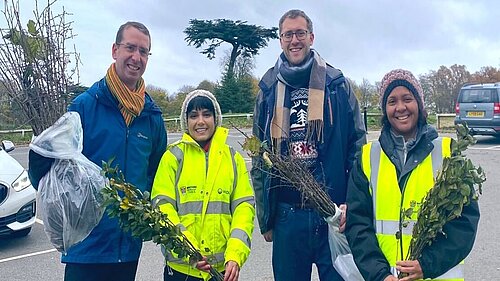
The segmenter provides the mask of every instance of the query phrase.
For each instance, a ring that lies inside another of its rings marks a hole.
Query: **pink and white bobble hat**
[[[402,69],[396,69],[387,73],[383,78],[381,82],[380,93],[380,105],[385,113],[385,104],[388,96],[395,87],[399,86],[403,86],[407,88],[412,92],[420,106],[423,108],[424,106],[424,96],[422,88],[419,82],[410,71]]]

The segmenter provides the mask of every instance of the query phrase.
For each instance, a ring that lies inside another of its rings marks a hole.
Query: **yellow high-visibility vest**
[[[369,187],[373,202],[374,225],[379,245],[391,267],[391,271],[395,274],[396,261],[403,260],[407,257],[409,247],[412,236],[413,227],[416,221],[420,203],[434,184],[437,173],[442,167],[443,158],[451,156],[450,145],[452,139],[444,137],[433,140],[434,149],[426,158],[411,171],[403,188],[403,194],[398,183],[398,179],[395,166],[381,148],[378,141],[368,143],[362,147],[362,165],[363,171],[370,183]],[[408,225],[402,228],[403,257],[401,253],[400,240],[395,237],[400,228],[400,215],[401,209],[409,209],[412,201],[418,203]],[[464,270],[463,261],[444,274],[432,280],[464,280]]]

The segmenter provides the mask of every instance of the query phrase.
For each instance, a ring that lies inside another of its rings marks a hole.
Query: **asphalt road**
[[[498,183],[500,182],[499,162],[500,158],[500,140],[492,137],[478,137],[478,143],[469,149],[467,155],[473,162],[482,166],[486,172],[487,180],[483,187],[483,194],[480,199],[481,217],[478,233],[473,250],[465,262],[465,274],[466,280],[499,280],[500,270],[500,220],[500,205],[498,201],[500,197],[500,191]],[[60,262],[60,254],[51,245],[44,234],[42,222],[38,221],[29,235],[25,238],[13,239],[0,239],[0,281],[28,281],[32,280],[43,281],[63,280],[64,267]],[[273,280],[271,264],[271,244],[265,242],[258,232],[258,227],[256,223],[252,244],[252,252],[240,275],[240,281],[262,281]],[[151,243],[145,243],[141,257],[137,277],[138,281],[162,280],[163,264],[163,258],[158,247]],[[27,147],[17,147],[11,154],[26,167],[27,163]],[[230,132],[229,143],[236,148],[240,148],[238,141],[242,141],[242,136],[237,132]],[[179,139],[180,134],[169,134],[169,140]],[[377,137],[377,132],[370,132],[368,138],[373,139]],[[318,280],[316,272],[312,280]]]

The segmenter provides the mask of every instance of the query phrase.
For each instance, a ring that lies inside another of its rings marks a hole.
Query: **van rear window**
[[[464,89],[461,93],[459,102],[468,103],[491,103],[498,102],[498,94],[496,89]]]

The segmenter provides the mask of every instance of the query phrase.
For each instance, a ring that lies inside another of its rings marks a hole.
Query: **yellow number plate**
[[[468,111],[467,113],[467,117],[484,117],[484,111]]]

